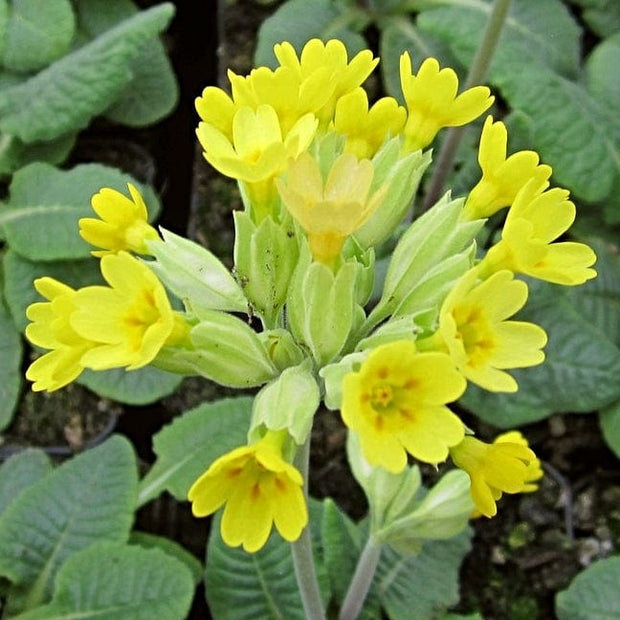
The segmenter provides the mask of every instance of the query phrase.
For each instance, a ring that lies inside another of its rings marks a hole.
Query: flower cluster
[[[264,545],[274,525],[284,539],[295,541],[309,521],[304,495],[302,446],[308,443],[313,419],[323,397],[326,407],[339,411],[354,440],[349,456],[372,470],[409,480],[408,457],[436,465],[449,459],[469,476],[471,497],[478,513],[492,517],[501,494],[532,491],[543,470],[522,436],[514,432],[487,444],[477,439],[450,407],[471,383],[493,392],[514,392],[519,388],[509,370],[542,364],[547,335],[539,326],[512,318],[527,303],[528,287],[519,274],[567,285],[578,285],[593,277],[594,252],[585,244],[558,240],[572,224],[576,209],[564,189],[548,187],[551,170],[530,150],[508,156],[505,125],[486,118],[478,152],[483,177],[466,198],[453,199],[449,193],[395,238],[432,156],[428,148],[441,128],[469,124],[494,103],[488,87],[480,86],[459,93],[457,75],[429,57],[414,72],[407,52],[399,60],[404,106],[387,96],[370,105],[362,85],[379,61],[366,49],[350,59],[341,41],[308,41],[299,55],[288,42],[275,46],[277,68],[258,67],[245,77],[229,73],[232,93],[208,86],[195,103],[201,119],[196,132],[207,161],[220,172],[238,181],[245,209],[235,214],[234,277],[211,252],[164,230],[160,236],[147,222],[146,208],[136,188],[129,186],[131,200],[109,188],[94,196],[93,207],[100,219],[81,220],[81,236],[96,247],[106,285],[75,289],[47,277],[34,282],[45,301],[29,306],[27,335],[34,344],[49,350],[27,370],[36,390],[54,390],[74,380],[83,369],[138,368],[148,363],[180,374],[199,375],[230,387],[257,387],[247,444],[219,457],[195,482],[188,493],[195,516],[208,516],[223,507],[221,530],[224,542],[254,552]],[[509,208],[500,239],[481,257],[476,256],[475,236],[490,215]],[[395,245],[383,282],[375,272],[375,247],[391,238]],[[263,324],[258,332],[236,314],[248,310]],[[173,311],[168,293],[182,302],[183,311]],[[403,531],[383,523],[383,531]]]

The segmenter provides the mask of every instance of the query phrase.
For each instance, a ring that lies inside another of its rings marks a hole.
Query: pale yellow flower
[[[379,346],[370,353],[357,372],[352,372],[345,376],[342,387],[342,419],[351,430],[358,433],[363,454],[370,464],[383,467],[396,474],[406,467],[408,453],[422,461],[435,464],[444,461],[447,457],[449,448],[463,441],[464,427],[460,419],[444,405],[460,397],[467,385],[446,354],[437,352],[418,352],[413,341],[403,340]]]
[[[263,439],[254,444],[238,448],[217,459],[194,483],[187,494],[195,516],[202,517],[212,514],[225,504],[221,525],[221,534],[225,543],[232,547],[242,545],[246,552],[256,552],[264,546],[274,524],[281,536],[289,542],[297,540],[308,523],[308,514],[302,490],[303,480],[300,472],[282,458],[282,445],[287,432],[268,432]]]
[[[531,180],[519,191],[508,213],[502,232],[501,240],[489,250],[479,265],[481,276],[485,277],[499,270],[505,269],[557,284],[570,285],[579,285],[596,276],[596,271],[590,267],[596,262],[596,256],[593,250],[585,244],[576,242],[553,242],[569,229],[575,218],[576,210],[574,204],[568,199],[569,191],[559,188],[553,188],[541,193],[537,181]]]
[[[463,214],[464,219],[475,219],[489,217],[499,210],[512,204],[518,192],[528,181],[533,180],[535,192],[541,192],[547,187],[552,171],[550,166],[539,163],[539,155],[533,151],[519,151],[507,157],[507,133],[505,125],[501,122],[494,122],[490,115],[484,123],[479,146],[478,159],[482,172],[482,178],[470,192],[465,203]]]
[[[481,514],[490,518],[497,513],[496,501],[500,499],[503,493],[519,493],[525,491],[531,478],[531,464],[537,460],[534,452],[521,442],[508,442],[502,441],[492,444],[488,444],[470,436],[465,436],[459,444],[450,448],[450,455],[456,466],[463,470],[469,475],[471,482],[470,492],[477,511]]]
[[[437,60],[433,58],[428,58],[422,62],[417,74],[413,74],[410,56],[406,51],[400,58],[400,74],[401,86],[408,110],[408,116],[404,131],[406,149],[411,151],[424,148],[432,142],[440,129],[451,126],[460,126],[470,122],[479,116],[492,105],[494,99],[490,94],[490,90],[484,86],[476,86],[457,95],[458,87],[458,79],[456,73],[450,68],[441,69]]]
[[[276,183],[284,205],[307,233],[311,251],[315,260],[331,265],[338,256],[347,237],[365,223],[378,207],[384,194],[383,190],[377,190],[374,194],[369,195],[374,173],[373,163],[366,159],[359,161],[351,154],[345,153],[336,158],[324,182],[318,162],[309,153],[305,153],[289,165],[286,183],[279,178]]]
[[[79,219],[80,236],[90,244],[104,249],[91,252],[91,254],[98,257],[121,251],[128,251],[140,254],[149,254],[147,242],[159,239],[158,233],[147,221],[148,211],[141,195],[134,185],[127,183],[131,199],[111,188],[104,188],[92,197],[91,204],[93,209],[100,219],[90,218],[83,218]]]

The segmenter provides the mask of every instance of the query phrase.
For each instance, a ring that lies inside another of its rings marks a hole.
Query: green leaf
[[[554,412],[589,412],[608,405],[620,397],[620,385],[617,379],[620,369],[620,349],[610,341],[603,328],[593,323],[592,316],[580,313],[589,307],[595,315],[604,316],[606,300],[590,288],[582,286],[570,291],[570,296],[563,287],[536,281],[530,281],[530,299],[525,309],[518,315],[519,319],[539,324],[546,330],[549,339],[546,349],[546,360],[541,366],[511,371],[519,385],[519,391],[513,394],[492,394],[470,384],[461,403],[486,421],[498,427],[505,428],[538,420]],[[574,304],[575,296],[592,297]]]
[[[445,610],[459,601],[459,571],[462,560],[471,548],[471,528],[449,540],[427,542],[417,556],[405,557],[387,547],[383,550],[373,585],[390,620],[430,620],[437,617],[438,612]]]
[[[166,28],[174,12],[173,5],[165,3],[141,12],[102,34],[93,41],[62,58],[22,83],[0,92],[0,129],[9,134],[15,135],[25,142],[53,139],[61,135],[85,127],[93,117],[103,112],[119,97],[132,78],[130,63],[135,59],[144,43]]]
[[[139,127],[154,123],[166,116],[174,108],[178,101],[178,87],[172,67],[161,41],[155,36],[144,44],[130,64],[133,79],[117,101],[104,113],[107,117],[115,122],[135,127]],[[134,3],[128,0],[117,0],[112,4],[107,0],[80,0],[77,7],[80,26],[91,36],[96,36],[115,26],[119,22],[135,15],[139,11]]]
[[[599,560],[593,563],[575,577],[568,588],[557,594],[555,603],[558,620],[601,620],[613,618],[620,607],[620,593],[618,589],[618,583],[620,583],[620,557],[616,556]]]
[[[0,206],[0,225],[11,248],[26,258],[35,261],[48,261],[88,257],[93,247],[82,240],[78,233],[78,220],[82,217],[97,217],[90,205],[91,197],[103,187],[110,187],[128,195],[127,183],[135,184],[142,194],[152,216],[159,211],[159,202],[152,189],[138,183],[129,175],[117,169],[97,164],[81,164],[68,171],[58,169],[48,164],[37,162],[19,170],[14,176],[10,185],[8,201]]]
[[[53,469],[49,458],[44,451],[37,449],[27,449],[12,456],[0,466],[0,515],[30,486],[45,477]]]
[[[587,88],[590,94],[602,105],[606,105],[612,110],[620,99],[620,33],[603,41],[593,49],[586,61],[585,67]]]
[[[599,417],[599,422],[604,439],[607,444],[614,453],[620,458],[620,400],[601,411]]]
[[[122,368],[103,371],[97,371],[85,370],[76,381],[80,384],[85,386],[99,395],[120,402],[132,405],[143,405],[152,403],[174,392],[182,381],[183,377],[179,375],[170,373],[151,366],[147,366],[137,370],[127,371]]]
[[[305,43],[312,38],[319,38],[325,41],[334,38],[340,39],[345,45],[350,56],[367,47],[364,38],[347,28],[342,16],[335,3],[330,0],[315,0],[311,2],[304,0],[288,0],[277,9],[274,14],[264,21],[260,27],[254,61],[256,66],[266,66],[274,68],[277,64],[273,49],[274,45],[283,41],[289,41],[299,54]]]
[[[103,620],[182,620],[187,617],[194,589],[189,569],[181,562],[158,549],[146,549],[108,542],[101,542],[75,554],[61,567],[56,580],[53,597],[50,603],[19,616],[20,620],[66,620],[70,618],[97,618]]]
[[[219,620],[240,620],[269,619],[306,620],[295,576],[290,546],[274,531],[261,551],[249,555],[240,548],[230,548],[223,541],[219,532],[220,524],[220,515],[213,520],[212,531],[208,545],[205,577],[208,603],[212,614]]]
[[[0,574],[28,591],[23,597],[28,607],[42,603],[48,598],[58,569],[70,555],[99,541],[126,541],[132,524],[137,486],[137,467],[132,447],[127,440],[119,436],[113,436],[101,445],[68,461],[47,476],[24,491],[18,499],[9,506],[0,518]]]
[[[49,276],[57,279],[75,288],[88,285],[103,283],[97,261],[90,259],[78,261],[58,261],[47,263],[41,263],[33,262],[21,257],[18,253],[10,249],[5,253],[3,262],[4,270],[4,292],[6,301],[16,326],[20,331],[24,330],[28,322],[25,314],[27,306],[42,299],[33,287],[33,280],[39,277]]]
[[[179,501],[186,500],[187,492],[193,483],[215,459],[232,449],[245,444],[251,416],[252,398],[246,397],[236,397],[203,404],[186,412],[156,434],[153,439],[153,449],[157,457],[154,465],[140,483],[138,502],[140,506],[167,490]]]
[[[572,3],[582,7],[581,17],[593,31],[601,37],[605,37],[613,34],[620,30],[620,4],[615,0],[568,0]]]
[[[202,562],[178,543],[171,539],[163,536],[159,536],[144,532],[133,531],[130,535],[129,544],[136,545],[149,549],[153,548],[158,549],[164,552],[169,556],[173,557],[182,562],[189,570],[193,579],[194,585],[198,585],[202,581],[204,569]]]
[[[43,68],[69,51],[75,30],[75,18],[70,0],[47,0],[43,2],[36,0],[11,0],[6,33],[2,63],[6,69],[22,72],[36,71]]]
[[[14,136],[4,135],[0,136],[0,174],[9,174],[36,161],[46,162],[50,164],[60,164],[66,159],[73,148],[76,140],[76,134],[70,133],[46,142],[37,142],[26,144]]]
[[[492,81],[499,75],[513,69],[516,62],[521,69],[527,64],[528,71],[522,71],[521,82],[529,80],[530,65],[542,65],[568,77],[578,75],[580,59],[580,29],[561,0],[520,0],[513,3],[491,63],[490,74]],[[490,12],[492,2],[485,0],[468,3],[462,6],[455,5],[424,11],[418,18],[418,27],[444,41],[452,50],[463,66],[470,66],[482,37]]]
[[[23,350],[22,338],[9,311],[3,295],[0,290],[0,431],[7,427],[11,421],[20,396],[22,384],[22,369],[21,365]]]

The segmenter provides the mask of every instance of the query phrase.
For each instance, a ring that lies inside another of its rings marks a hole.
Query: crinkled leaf
[[[15,71],[26,72],[40,70],[69,51],[75,30],[75,17],[69,0],[19,0],[11,0],[6,30],[2,63],[5,68]]]
[[[21,615],[21,620],[64,620],[70,618],[89,618],[136,620],[182,620],[187,617],[194,589],[190,571],[182,562],[158,549],[149,549],[109,542],[101,542],[73,555],[59,570],[51,602]]]
[[[151,188],[138,183],[129,175],[117,169],[97,164],[83,164],[66,171],[38,161],[20,170],[14,176],[10,185],[8,201],[0,206],[0,226],[11,248],[26,258],[35,261],[49,261],[87,257],[94,248],[80,238],[78,220],[82,217],[97,217],[90,205],[91,197],[103,187],[111,187],[128,196],[127,182],[136,185],[142,193],[152,218],[159,211],[159,201]]]
[[[46,142],[37,142],[26,144],[14,136],[3,135],[0,139],[0,174],[9,174],[36,161],[52,164],[60,164],[66,159],[73,148],[76,140],[76,134],[70,133]]]
[[[137,545],[149,549],[153,548],[161,550],[170,556],[175,558],[180,561],[189,569],[193,579],[194,584],[197,585],[202,581],[204,569],[202,562],[198,560],[195,556],[175,541],[164,536],[159,536],[144,532],[133,531],[130,536],[129,543],[133,545]]]
[[[174,10],[171,4],[165,3],[141,12],[105,32],[94,40],[59,60],[24,82],[0,92],[0,129],[9,134],[16,135],[25,142],[53,139],[63,134],[85,127],[93,117],[103,112],[119,97],[132,78],[130,63],[136,57],[144,43],[165,29],[171,18]]]
[[[156,434],[153,439],[153,449],[157,456],[156,462],[141,482],[138,501],[140,505],[156,497],[165,490],[169,491],[175,498],[181,501],[185,500],[189,489],[193,483],[215,459],[231,449],[245,444],[251,415],[252,399],[247,397],[237,397],[203,404],[186,412]]]
[[[4,254],[4,292],[5,298],[15,324],[20,331],[24,330],[28,322],[25,314],[27,306],[38,301],[42,301],[42,297],[35,290],[33,284],[34,279],[45,276],[53,277],[75,288],[103,282],[97,261],[90,259],[78,261],[58,261],[47,263],[32,262],[22,257],[16,252],[10,249]]]
[[[137,467],[132,447],[127,440],[119,436],[113,436],[101,445],[68,461],[47,476],[24,491],[19,498],[8,507],[0,518],[0,574],[28,591],[26,597],[31,604],[43,602],[49,597],[58,568],[73,554],[97,542],[105,540],[122,542],[127,539],[133,519],[137,487]]]
[[[0,431],[7,427],[12,420],[13,414],[18,402],[22,384],[22,370],[21,363],[23,351],[22,339],[5,301],[4,295],[0,290]],[[6,261],[3,261],[2,265],[6,266]]]
[[[541,366],[511,371],[520,386],[518,392],[511,394],[492,394],[470,384],[462,400],[463,405],[491,424],[504,428],[539,420],[555,412],[589,412],[608,405],[620,397],[620,350],[609,338],[604,329],[593,323],[591,315],[580,313],[588,308],[596,316],[605,317],[608,300],[587,286],[576,288],[568,294],[562,287],[533,280],[530,284],[530,300],[518,319],[540,324],[547,332],[549,340],[545,349],[546,359]],[[591,299],[571,303],[575,296],[585,296]]]
[[[611,109],[615,109],[620,98],[620,33],[603,41],[592,50],[587,59],[585,66],[587,88],[591,95],[602,105],[607,106]]]
[[[438,613],[445,610],[459,601],[459,573],[461,562],[470,549],[472,532],[469,527],[466,531],[451,539],[438,541],[428,541],[417,556],[405,557],[388,547],[383,550],[373,585],[390,620],[430,620],[437,617]]]
[[[599,560],[593,563],[575,577],[567,589],[559,592],[556,596],[555,603],[555,610],[559,620],[603,620],[615,617],[620,607],[620,592],[618,588],[620,581],[620,557],[616,556]]]
[[[143,405],[152,403],[174,392],[182,381],[182,376],[164,371],[151,366],[147,366],[130,372],[122,368],[102,371],[85,370],[76,381],[85,386],[99,395],[123,403],[133,405]]]
[[[511,4],[511,10],[502,31],[500,40],[494,54],[490,69],[491,80],[513,68],[515,61],[522,67],[527,64],[528,71],[522,71],[521,79],[527,81],[529,77],[529,68],[533,64],[545,66],[563,75],[574,76],[579,72],[580,49],[580,29],[561,0],[520,0]],[[419,15],[418,28],[446,42],[464,66],[470,66],[482,37],[490,13],[492,2],[486,0],[428,10]]]
[[[30,486],[46,476],[53,469],[49,458],[44,451],[37,449],[27,449],[10,457],[0,467],[0,515]]]
[[[304,0],[288,0],[277,9],[274,14],[264,21],[260,27],[254,59],[256,66],[263,66],[274,67],[278,65],[273,52],[274,45],[283,41],[289,41],[299,54],[307,41],[316,37],[326,41],[333,38],[338,38],[345,44],[350,55],[354,54],[367,47],[363,37],[342,26],[341,14],[335,3],[330,0],[315,0],[311,2]]]

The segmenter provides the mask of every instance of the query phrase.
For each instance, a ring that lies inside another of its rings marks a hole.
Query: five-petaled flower
[[[450,455],[455,465],[467,473],[471,481],[470,492],[476,508],[479,513],[490,518],[497,513],[496,503],[504,493],[520,493],[527,489],[532,480],[531,464],[537,461],[536,454],[520,440],[516,442],[500,441],[488,444],[470,436],[465,436],[459,444],[450,448]]]
[[[342,389],[342,418],[350,429],[358,433],[364,456],[369,463],[397,473],[405,469],[408,453],[422,461],[435,464],[446,460],[449,448],[463,440],[464,426],[460,419],[444,405],[460,397],[467,383],[444,352],[418,352],[413,341],[401,340],[379,346],[368,355],[357,372],[352,372],[344,377]]]
[[[233,547],[242,545],[246,552],[255,552],[263,547],[274,525],[284,539],[291,542],[297,540],[308,522],[308,514],[302,490],[303,480],[300,472],[282,457],[282,446],[287,437],[286,431],[268,432],[262,439],[251,445],[237,448],[217,459],[194,483],[187,494],[192,506],[192,513],[198,517],[209,516],[225,504],[221,525],[221,534],[225,543]]]

